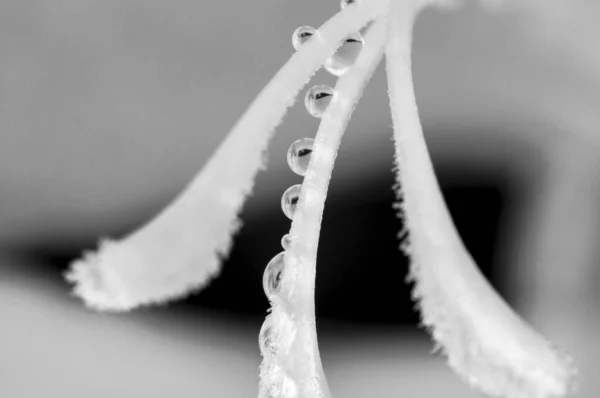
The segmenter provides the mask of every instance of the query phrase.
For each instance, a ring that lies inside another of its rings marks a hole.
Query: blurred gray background
[[[275,253],[290,224],[279,208],[280,194],[290,185],[300,183],[285,164],[286,148],[297,138],[314,135],[318,122],[307,115],[301,100],[289,112],[269,150],[269,169],[259,175],[256,188],[242,215],[245,224],[221,276],[207,290],[181,303],[120,315],[92,314],[70,296],[60,274],[82,250],[93,248],[99,236],[121,237],[166,205],[198,171],[254,97],[292,53],[291,34],[300,24],[318,26],[338,10],[338,1],[98,0],[27,1],[0,0],[0,351],[0,398],[74,397],[243,397],[257,395],[259,354],[256,336],[268,305],[261,292],[262,269]],[[600,270],[597,251],[600,148],[600,103],[599,6],[592,1],[525,0],[509,10],[488,12],[472,4],[452,12],[426,11],[417,23],[414,58],[417,97],[428,142],[451,212],[468,247],[486,275],[518,312],[576,359],[581,371],[580,397],[597,397],[600,362]],[[324,365],[334,396],[349,398],[370,396],[477,397],[446,368],[443,359],[429,354],[432,344],[419,328],[404,281],[407,260],[398,252],[395,234],[402,226],[393,213],[391,128],[384,72],[381,67],[366,91],[342,143],[325,212],[318,267],[317,302],[319,339]],[[312,82],[333,84],[334,79],[320,71]]]

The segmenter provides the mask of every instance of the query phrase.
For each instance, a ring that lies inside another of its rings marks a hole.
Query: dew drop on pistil
[[[307,91],[305,98],[305,105],[307,110],[309,114],[317,118],[321,118],[327,109],[335,93],[334,89],[332,87],[325,85],[316,85]]]
[[[305,43],[314,35],[317,34],[317,30],[315,28],[308,26],[304,26],[297,28],[294,32],[292,36],[292,43],[295,50],[297,50]]]
[[[281,245],[284,250],[289,250],[289,249],[291,246],[292,236],[291,238],[290,234],[286,234],[282,237],[281,241]]]
[[[355,62],[364,44],[364,40],[361,34],[358,32],[346,38],[344,42],[332,56],[325,61],[324,67],[327,71],[336,76],[342,76]]]
[[[288,218],[292,220],[295,213],[301,190],[301,184],[296,184],[287,189],[284,193],[281,200],[281,206],[284,213]]]
[[[263,286],[265,294],[268,298],[279,292],[280,284],[285,266],[285,252],[281,252],[274,257],[268,264],[265,269],[263,276]]]
[[[303,138],[294,142],[289,148],[287,154],[287,160],[288,164],[292,171],[301,176],[305,175],[307,170],[313,148],[314,140],[311,138]]]

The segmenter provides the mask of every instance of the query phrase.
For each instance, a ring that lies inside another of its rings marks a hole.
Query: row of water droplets
[[[279,313],[275,319],[274,314],[266,318],[259,334],[259,344],[262,355],[273,360],[277,357],[279,351],[287,348],[285,343],[292,343],[294,332],[293,320],[289,314]],[[335,53],[322,66],[330,73],[338,77],[343,75],[353,64],[361,50],[364,43],[362,35],[358,32],[347,37]],[[287,234],[281,238],[281,244],[284,250],[271,259],[265,270],[263,277],[263,286],[266,296],[272,301],[280,292],[280,284],[285,268],[285,254],[290,247],[294,237]],[[295,141],[289,148],[287,152],[287,162],[293,172],[303,177],[307,171],[313,149],[314,138],[302,138]],[[316,118],[321,118],[335,96],[335,90],[327,85],[315,85],[306,92],[305,99],[305,106],[309,114]],[[273,370],[272,374],[268,381],[269,385],[263,390],[265,398],[294,398],[297,394],[297,388],[294,383],[279,367]],[[287,189],[282,196],[281,205],[284,214],[292,221],[297,207],[301,189],[301,184],[296,184]],[[296,51],[307,41],[318,37],[319,33],[315,28],[304,26],[295,30],[292,37],[292,44]],[[357,0],[341,0],[341,8],[354,4]]]

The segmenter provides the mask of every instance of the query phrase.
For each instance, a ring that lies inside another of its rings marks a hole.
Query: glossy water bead
[[[284,250],[288,250],[291,246],[292,236],[291,238],[290,234],[286,234],[282,237],[281,241],[281,245]]]
[[[314,140],[311,138],[303,138],[294,142],[289,148],[287,154],[287,160],[288,164],[292,171],[301,176],[305,175],[307,170],[313,148]]]
[[[285,252],[281,252],[274,257],[272,259],[268,264],[265,269],[263,276],[263,286],[265,294],[268,298],[277,293],[278,293],[282,276],[285,266]]]
[[[307,110],[309,114],[317,118],[321,118],[325,112],[330,103],[333,98],[335,91],[332,87],[325,85],[316,85],[307,91],[305,98],[305,105]]]
[[[308,26],[304,26],[297,28],[294,32],[292,36],[292,43],[295,50],[297,50],[314,35],[317,34],[317,30],[315,28]]]
[[[284,213],[288,218],[292,220],[296,209],[300,194],[301,188],[301,184],[296,184],[287,189],[282,196],[281,202],[281,206]]]
[[[324,67],[327,71],[336,76],[341,76],[354,64],[364,44],[364,40],[361,34],[358,32],[346,38],[344,42],[332,56],[325,62]]]

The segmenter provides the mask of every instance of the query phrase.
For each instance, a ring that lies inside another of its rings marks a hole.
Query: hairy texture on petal
[[[315,321],[314,298],[317,250],[322,216],[329,182],[340,142],[350,117],[364,89],[382,58],[386,35],[385,17],[382,17],[375,22],[365,37],[365,45],[354,65],[339,79],[335,88],[336,92],[322,120],[315,138],[315,142],[308,169],[303,182],[299,201],[295,212],[290,234],[293,238],[291,245],[285,256],[285,269],[281,283],[282,289],[280,294],[272,298],[272,312],[265,322],[273,322],[278,333],[295,337],[289,341],[284,341],[279,347],[280,354],[274,358],[266,356],[261,366],[261,397],[267,397],[274,380],[291,380],[298,389],[297,398],[330,397],[318,350]],[[288,319],[293,319],[294,325],[293,334],[286,325]]]
[[[403,189],[398,195],[403,198],[402,209],[410,241],[403,244],[412,261],[410,277],[415,283],[414,297],[420,309],[423,323],[429,330],[438,346],[448,357],[449,365],[473,386],[490,395],[511,398],[534,398],[559,397],[567,394],[573,373],[569,359],[555,350],[550,343],[532,329],[503,301],[480,272],[458,235],[442,196],[426,146],[415,100],[411,69],[411,50],[412,30],[416,12],[414,0],[392,1],[388,42],[386,50],[388,80],[396,150],[397,182]]]
[[[218,273],[221,259],[230,249],[232,236],[240,227],[238,214],[246,198],[251,192],[256,174],[265,165],[264,152],[275,128],[280,122],[299,91],[345,37],[359,29],[386,9],[388,0],[371,0],[354,7],[348,7],[322,26],[317,39],[308,41],[288,62],[262,91],[202,170],[176,200],[146,226],[119,242],[103,241],[97,253],[89,253],[82,259],[75,262],[65,278],[75,284],[74,294],[83,298],[88,306],[100,310],[128,310],[140,305],[157,303],[183,296],[193,289],[199,289],[208,283],[209,279]]]

